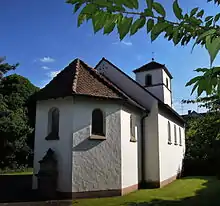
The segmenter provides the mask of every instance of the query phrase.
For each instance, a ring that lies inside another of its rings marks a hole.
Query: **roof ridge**
[[[124,96],[121,90],[116,87],[113,83],[104,76],[101,74],[94,68],[90,66],[86,63],[84,61],[80,60],[81,62],[82,63],[96,75],[109,86],[114,88],[119,94],[120,92],[120,95]]]
[[[182,118],[173,108],[166,104],[153,94],[148,90],[145,88],[139,83],[133,79],[127,74],[114,64],[107,59],[103,57],[98,63],[95,68],[97,68],[102,61],[104,60],[115,68],[129,79],[137,85],[144,90],[150,95],[158,101],[158,103],[159,103],[166,107],[176,115],[182,120],[183,120]]]
[[[80,64],[80,60],[78,57],[76,60],[76,69],[75,74],[73,80],[72,90],[75,94],[76,93],[76,89],[78,77]]]

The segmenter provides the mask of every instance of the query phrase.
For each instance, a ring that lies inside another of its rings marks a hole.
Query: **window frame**
[[[166,79],[166,86],[169,90],[169,80],[167,76]]]
[[[104,112],[99,108],[97,108],[93,110],[92,113],[91,128],[91,132],[90,139],[102,140],[106,139],[105,134],[105,119]],[[94,126],[94,125],[96,122],[100,122],[102,123],[100,127],[99,124]],[[97,116],[95,117],[94,115],[98,115],[98,119],[97,121]],[[94,114],[96,113],[94,112],[100,112],[98,113]],[[95,128],[95,132],[94,130]]]
[[[135,132],[136,128],[136,115],[134,114],[130,114],[130,142],[137,142],[136,134],[136,130]]]
[[[176,125],[174,123],[174,145],[178,145],[177,136]]]
[[[172,144],[172,140],[171,127],[170,121],[169,120],[167,125],[168,133],[167,131],[168,137],[168,144]]]
[[[59,133],[60,117],[60,112],[58,108],[57,107],[53,107],[49,109],[48,114],[48,133],[45,139],[48,140],[59,140]]]
[[[179,146],[182,146],[182,134],[180,126],[179,129]]]
[[[145,86],[152,86],[153,85],[152,82],[152,75],[150,74],[146,74],[145,77]],[[149,82],[149,80],[150,80],[150,81]]]

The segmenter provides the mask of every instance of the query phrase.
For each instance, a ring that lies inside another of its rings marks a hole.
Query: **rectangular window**
[[[179,145],[182,146],[182,141],[181,132],[181,128],[179,128]]]
[[[168,122],[168,144],[172,144],[171,135],[171,128],[169,120]]]
[[[130,117],[130,141],[132,142],[136,142],[137,141],[135,136],[135,132],[136,118],[134,114],[131,114]]]
[[[177,138],[176,125],[174,125],[174,144],[177,145]]]

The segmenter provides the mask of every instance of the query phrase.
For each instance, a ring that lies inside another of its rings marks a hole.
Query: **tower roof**
[[[171,74],[166,67],[165,64],[161,64],[157,62],[153,61],[150,62],[144,65],[139,68],[136,69],[132,72],[136,73],[146,71],[160,69],[162,69],[160,68],[164,69],[164,70],[171,79],[173,78]]]

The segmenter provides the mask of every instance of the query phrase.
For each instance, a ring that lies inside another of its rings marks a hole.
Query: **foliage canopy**
[[[189,81],[186,85],[187,86],[193,85],[192,93],[196,90],[199,97],[204,92],[209,96],[214,94],[219,96],[220,92],[220,67],[213,66],[213,62],[218,54],[220,47],[220,26],[219,28],[220,13],[210,16],[206,15],[205,10],[201,8],[197,7],[188,12],[184,12],[179,3],[178,0],[173,1],[172,9],[176,19],[173,21],[168,19],[166,11],[162,4],[154,0],[143,0],[145,3],[145,8],[141,9],[138,0],[68,0],[66,1],[74,6],[74,13],[80,11],[78,15],[78,27],[85,21],[92,20],[93,28],[95,33],[103,29],[103,34],[109,34],[115,30],[117,30],[121,40],[128,34],[133,35],[141,29],[145,27],[146,33],[150,33],[151,40],[153,41],[163,34],[168,41],[173,41],[174,45],[187,45],[192,40],[194,40],[194,45],[201,45],[208,51],[210,58],[210,65],[206,68],[199,68],[195,70],[203,75],[197,76]],[[207,0],[208,3],[220,4],[220,0]]]

